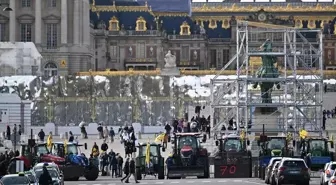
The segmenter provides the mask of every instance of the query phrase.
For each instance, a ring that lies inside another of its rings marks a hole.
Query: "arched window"
[[[56,76],[58,74],[58,70],[56,64],[52,62],[50,62],[46,64],[44,68],[44,75],[47,76]]]

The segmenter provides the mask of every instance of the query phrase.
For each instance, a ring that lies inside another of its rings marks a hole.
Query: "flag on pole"
[[[155,142],[163,142],[165,137],[165,133],[164,133],[160,134],[160,135],[156,137]]]
[[[52,146],[52,137],[50,134],[47,139],[47,147],[50,149]]]
[[[301,130],[299,134],[302,139],[304,139],[308,136],[308,132],[305,130]]]
[[[64,153],[67,154],[67,140],[65,138],[64,143]]]
[[[149,167],[150,163],[150,144],[148,141],[146,148],[146,154],[145,158],[146,156],[145,161],[146,163]]]

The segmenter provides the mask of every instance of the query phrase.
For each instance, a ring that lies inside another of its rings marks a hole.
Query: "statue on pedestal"
[[[278,69],[273,64],[277,63],[276,56],[273,56],[265,55],[263,56],[262,57],[262,65],[258,70],[256,73],[256,77],[259,78],[277,78],[279,77],[279,73]],[[263,81],[259,82],[256,82],[253,86],[253,88],[257,88],[258,85],[260,85],[261,93],[262,103],[266,103],[271,104],[272,102],[272,97],[271,95],[273,86],[275,85],[275,82],[268,81],[262,82]],[[259,51],[264,52],[272,52],[272,44],[270,40],[266,40],[260,47]],[[274,108],[266,107],[262,107],[261,110],[262,113],[270,113],[275,111],[275,109]],[[280,89],[280,85],[278,83],[277,85],[277,89]]]
[[[164,59],[165,61],[165,66],[163,67],[168,68],[176,68],[176,56],[172,54],[171,53],[170,49],[167,54],[166,54]]]

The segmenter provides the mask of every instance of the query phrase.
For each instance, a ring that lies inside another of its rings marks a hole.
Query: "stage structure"
[[[323,90],[322,31],[318,29],[299,29],[291,27],[268,24],[257,22],[246,22],[238,22],[236,35],[237,43],[237,53],[218,73],[211,81],[211,113],[212,117],[211,121],[214,128],[218,127],[224,123],[228,124],[230,120],[236,122],[238,126],[238,130],[243,128],[258,135],[262,132],[262,125],[265,124],[265,131],[269,134],[275,134],[291,132],[298,133],[301,129],[305,129],[317,135],[322,135],[322,110]],[[235,76],[224,76],[227,67],[235,63],[237,71]],[[315,34],[314,39],[308,39],[304,37],[308,34]],[[303,70],[305,73],[296,74],[298,70]],[[259,70],[254,64],[260,65]],[[283,73],[279,73],[280,69]]]

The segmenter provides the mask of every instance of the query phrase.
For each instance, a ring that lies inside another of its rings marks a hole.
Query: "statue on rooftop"
[[[168,68],[175,68],[176,66],[176,56],[172,54],[171,53],[170,49],[167,54],[166,54],[164,59],[165,61],[165,66],[163,67]]]
[[[279,73],[278,69],[273,65],[277,63],[277,61],[276,56],[273,56],[265,55],[261,57],[262,59],[262,64],[261,66],[256,73],[256,77],[259,78],[277,78],[279,77]],[[272,98],[271,93],[272,95],[272,90],[275,84],[275,82],[269,81],[264,81],[259,82],[256,82],[253,86],[253,88],[257,88],[258,84],[260,86],[262,103],[266,103],[271,104],[272,102]],[[259,47],[259,52],[272,52],[272,43],[268,39]],[[275,111],[274,108],[264,107],[262,107],[261,112],[264,113],[270,113]],[[278,83],[277,85],[277,89],[280,89],[280,85]]]

